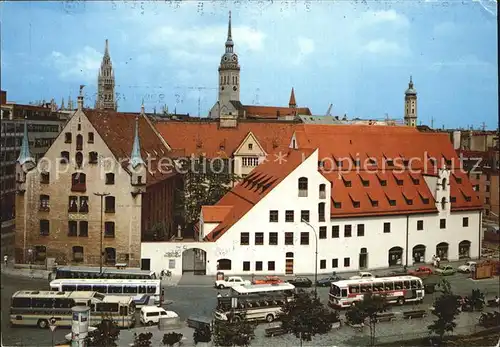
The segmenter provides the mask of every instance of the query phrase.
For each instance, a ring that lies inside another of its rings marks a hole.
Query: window
[[[263,245],[264,243],[264,233],[260,232],[256,232],[258,233],[255,233],[255,245]]]
[[[110,185],[115,184],[115,177],[114,173],[106,173],[105,178],[105,183],[106,185]]]
[[[243,157],[242,160],[242,166],[247,167],[254,167],[258,166],[259,162],[258,161],[258,157]]]
[[[307,232],[301,232],[301,245],[309,245],[309,233]]]
[[[365,232],[364,224],[358,224],[357,227],[357,236],[360,237],[364,236],[364,230]]]
[[[333,227],[332,225],[332,238],[339,238],[339,227],[338,225],[334,225]]]
[[[255,266],[255,271],[262,271],[263,267],[263,262],[261,261],[256,261]]]
[[[47,195],[40,195],[40,202],[39,211],[46,211],[46,212],[50,211],[50,203],[49,205],[50,197]]]
[[[319,239],[326,239],[327,237],[327,228],[326,226],[322,226],[320,227],[319,228]]]
[[[352,235],[352,226],[350,225],[345,225],[344,228],[344,237],[351,237]]]
[[[77,235],[77,222],[75,221],[68,221],[68,236],[72,236],[76,237]]]
[[[275,262],[273,261],[268,261],[268,271],[275,271]]]
[[[251,150],[253,149],[253,144],[251,143],[248,144],[248,149]]]
[[[85,192],[86,190],[86,175],[83,173],[76,173],[72,174],[72,185],[71,190],[74,191],[81,192]]]
[[[115,197],[111,196],[106,196],[105,199],[105,213],[114,213],[115,211]]]
[[[50,225],[49,220],[40,220],[39,225],[40,223],[40,235],[43,236],[48,236],[50,231]]]
[[[94,164],[98,163],[98,153],[94,151],[93,151],[89,153],[89,162],[90,164]]]
[[[69,152],[67,151],[62,151],[60,155],[61,156],[60,161],[60,163],[64,164],[68,164],[69,162]]]
[[[322,259],[321,261],[320,259],[320,269],[326,269],[326,259]]]
[[[396,206],[396,200],[390,199],[389,200],[389,205],[392,206]]]
[[[83,252],[83,247],[81,246],[73,246],[72,250],[73,252],[73,261],[78,262],[82,262],[83,260],[84,253]]]
[[[82,152],[77,152],[75,156],[75,161],[76,165],[78,168],[82,167],[83,163],[83,156]]]
[[[331,265],[332,263],[332,268],[338,268],[338,259],[334,258],[336,259],[332,259]]]
[[[424,225],[424,221],[422,220],[418,220],[417,223],[417,229],[418,231],[423,230]]]
[[[294,211],[292,210],[287,210],[285,213],[285,222],[294,222]]]
[[[488,205],[490,204],[490,199],[491,198],[487,197],[485,199],[485,204]]]
[[[446,227],[446,219],[440,219],[440,229],[445,229]]]
[[[114,238],[115,236],[115,223],[110,221],[108,221],[104,223],[104,237],[107,238]]]
[[[278,233],[274,232],[271,232],[269,235],[269,245],[278,245]]]
[[[79,212],[84,213],[88,213],[89,209],[88,202],[88,197],[86,196],[80,196],[80,199]]]
[[[82,150],[83,148],[83,137],[80,133],[78,136],[77,134],[76,141],[76,150],[79,151],[77,150]]]
[[[65,143],[71,143],[72,141],[72,133],[70,132],[66,132],[65,135]]]
[[[326,197],[326,185],[324,184],[320,184],[319,187],[319,198],[321,199],[325,199]]]
[[[310,217],[309,215],[309,211],[307,210],[302,210],[301,213],[301,221],[304,221],[309,222]]]
[[[285,245],[293,245],[294,243],[293,232],[285,232]]]
[[[94,143],[94,133],[92,132],[88,132],[88,143]]]
[[[468,227],[469,225],[469,218],[467,217],[463,217],[462,223],[463,227]]]
[[[343,178],[344,186],[347,187],[351,187],[352,185],[350,180],[345,180],[347,179]]]
[[[323,202],[318,204],[318,219],[320,222],[324,222],[325,220],[325,202],[324,204]]]
[[[78,197],[76,196],[71,196],[70,195],[69,200],[68,212],[77,212],[78,210]]]
[[[360,208],[360,202],[358,201],[353,201],[353,207],[356,208]]]
[[[42,172],[40,176],[40,180],[41,184],[49,184],[50,182],[50,174],[47,172]]]
[[[79,224],[79,236],[82,237],[88,237],[88,222],[86,221],[80,221]]]
[[[339,209],[342,207],[342,206],[341,202],[339,202],[333,201],[334,205],[334,208]]]
[[[350,258],[344,258],[344,267],[350,267]]]
[[[490,192],[490,186],[489,185],[485,187],[486,192]]]
[[[301,197],[307,197],[308,195],[308,179],[304,177],[300,177],[298,181],[298,196]]]
[[[269,213],[269,221],[272,222],[278,222],[278,211],[276,210],[271,210]]]
[[[240,244],[243,245],[249,245],[249,233],[247,232],[242,232],[240,235]]]
[[[390,222],[385,222],[383,228],[383,232],[386,233],[390,233],[391,231]]]
[[[243,271],[250,271],[250,262],[248,261],[244,261],[243,264]]]

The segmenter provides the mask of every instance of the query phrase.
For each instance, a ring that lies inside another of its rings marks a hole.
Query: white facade
[[[480,211],[449,212],[449,171],[441,170],[438,177],[425,177],[431,185],[430,189],[436,197],[438,213],[342,218],[330,218],[330,182],[317,170],[318,151],[316,150],[240,219],[215,242],[180,243],[151,243],[142,245],[142,258],[151,258],[152,270],[157,271],[168,268],[169,252],[198,248],[206,251],[206,275],[214,275],[217,271],[217,263],[222,259],[231,259],[231,269],[220,269],[226,274],[266,275],[271,274],[312,274],[315,270],[315,236],[311,226],[318,235],[318,274],[358,270],[362,264],[367,269],[388,268],[391,255],[401,259],[392,266],[414,265],[414,247],[420,248],[417,261],[430,262],[433,255],[438,254],[437,245],[443,242],[448,243],[440,248],[442,253],[445,249],[449,261],[459,259],[459,242],[470,241],[469,258],[478,258],[480,248]],[[298,180],[302,177],[308,178],[308,197],[298,197]],[[318,203],[325,203],[325,222],[319,222]],[[213,230],[215,224],[201,225],[200,234],[206,235]],[[309,225],[300,221],[302,210],[310,212]],[[182,262],[176,262],[176,267],[169,269],[176,275],[182,274]],[[285,222],[286,210],[294,210],[294,222]],[[249,233],[249,245],[240,245],[241,233]],[[270,222],[270,210],[278,210],[278,222]],[[285,245],[285,233],[293,233],[293,245]],[[309,233],[309,245],[301,245],[301,233]],[[263,245],[256,245],[256,233],[264,233]],[[277,233],[278,245],[270,245],[270,233]],[[320,184],[325,184],[327,198],[320,199]],[[363,236],[358,236],[358,227],[361,223],[364,227]],[[445,190],[436,184],[445,178]],[[345,234],[347,225],[351,225],[351,237]],[[319,231],[326,226],[326,234]],[[390,223],[390,227],[384,227],[384,223]],[[338,238],[334,232],[338,226]],[[443,197],[447,203],[441,205]],[[394,247],[401,247],[396,253]],[[180,259],[182,254],[175,254]],[[443,252],[442,260],[446,260]]]

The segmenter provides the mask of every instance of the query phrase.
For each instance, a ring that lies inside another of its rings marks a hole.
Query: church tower
[[[100,109],[104,109],[117,110],[117,106],[115,98],[115,79],[110,56],[108,44],[108,40],[106,38],[105,45],[105,50],[98,76],[98,93],[96,103],[96,108]]]
[[[226,105],[231,101],[240,101],[240,67],[238,63],[238,57],[236,53],[234,53],[234,43],[232,39],[231,16],[231,12],[229,12],[229,18],[227,39],[225,45],[225,53],[222,55],[220,64],[218,69],[219,73],[219,94],[218,101],[221,106]]]
[[[405,106],[404,121],[406,126],[417,127],[417,93],[413,84],[412,77],[411,75],[409,83],[408,88],[405,92]]]

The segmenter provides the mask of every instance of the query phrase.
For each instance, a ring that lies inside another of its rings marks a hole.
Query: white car
[[[359,272],[359,274],[354,276],[352,276],[348,279],[354,280],[355,279],[369,278],[373,278],[377,277],[373,275],[369,272]]]
[[[141,308],[140,315],[140,322],[144,325],[149,325],[158,324],[160,318],[179,318],[178,314],[172,311],[167,311],[161,307],[153,306],[145,306]]]
[[[460,272],[464,273],[468,273],[471,272],[471,268],[476,266],[477,264],[476,262],[472,261],[468,261],[463,265],[459,266],[457,270]]]
[[[232,276],[234,277],[230,277],[223,280],[219,280],[215,281],[214,287],[219,289],[230,288],[235,286],[246,285],[251,285],[251,282],[248,280],[244,280],[240,277]]]

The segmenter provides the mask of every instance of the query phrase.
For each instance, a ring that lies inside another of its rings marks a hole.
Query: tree
[[[137,333],[134,333],[134,340],[133,347],[150,347],[151,345],[151,339],[153,335],[151,332],[147,332],[149,333],[140,333],[138,336]]]
[[[450,283],[443,279],[440,284],[443,293],[435,299],[432,312],[437,318],[428,328],[431,333],[438,335],[438,343],[442,344],[445,333],[453,331],[456,326],[455,317],[460,313],[459,309],[460,305],[459,297],[452,292]]]
[[[312,293],[301,290],[296,293],[295,300],[287,301],[283,307],[280,316],[282,327],[286,332],[294,335],[299,339],[302,347],[303,341],[311,341],[313,336],[317,334],[326,334],[331,330],[332,324],[339,321],[338,313],[330,310],[323,305],[318,297]]]
[[[184,334],[173,332],[169,333],[164,334],[162,341],[163,345],[169,346],[171,347],[175,345],[177,343],[181,342],[183,335]]]
[[[483,293],[478,289],[473,289],[471,294],[468,298],[470,302],[473,309],[479,311],[480,311],[484,308],[485,302],[485,298],[484,293]]]
[[[385,296],[379,295],[375,295],[371,292],[367,292],[364,296],[362,301],[356,303],[353,309],[359,312],[359,315],[363,322],[367,319],[369,324],[370,330],[370,345],[373,346],[375,345],[376,331],[376,326],[378,319],[378,314],[386,311],[387,307],[387,301]]]
[[[108,319],[104,319],[97,325],[96,330],[89,332],[85,340],[86,346],[91,347],[99,347],[104,346],[115,347],[119,345],[116,342],[120,334],[120,330],[117,326],[112,320]]]
[[[246,320],[244,315],[237,320],[233,320],[230,316],[228,321],[215,321],[213,336],[213,341],[216,346],[241,346],[245,347],[249,346],[251,341],[255,336],[255,332],[256,324],[253,323]]]
[[[209,160],[203,156],[193,157],[179,160],[178,165],[182,174],[183,182],[182,187],[178,188],[176,192],[177,219],[181,221],[185,229],[190,230],[198,220],[200,215],[202,205],[213,205],[223,197],[231,188],[234,182],[238,181],[238,176],[233,174],[229,159],[217,158]]]
[[[197,344],[201,342],[206,343],[210,342],[212,337],[212,333],[210,327],[206,325],[205,325],[200,328],[198,328],[194,331],[193,336],[194,343]]]

